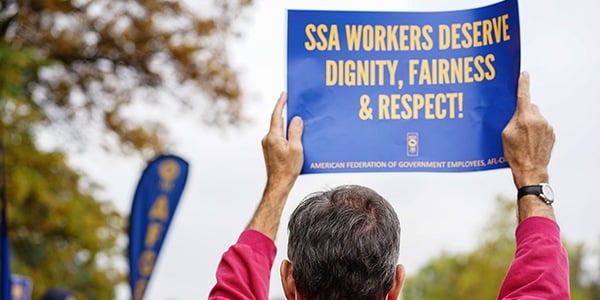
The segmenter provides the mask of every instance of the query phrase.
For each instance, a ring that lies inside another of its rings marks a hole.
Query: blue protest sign
[[[133,300],[138,300],[142,299],[149,281],[177,206],[185,186],[189,167],[187,162],[175,155],[162,155],[149,163],[142,175],[135,192],[130,218],[129,231],[129,248],[130,286]]]
[[[11,284],[11,300],[29,300],[31,299],[33,284],[31,278],[20,275],[14,274],[10,276]]]
[[[305,157],[302,173],[422,171],[443,172],[473,171],[506,167],[500,134],[514,112],[516,104],[516,90],[520,67],[520,38],[517,0],[506,0],[490,6],[469,10],[442,12],[370,12],[288,10],[287,65],[288,121],[297,114],[305,120],[303,140]]]

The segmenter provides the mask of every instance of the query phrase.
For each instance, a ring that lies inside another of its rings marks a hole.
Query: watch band
[[[549,205],[553,204],[554,200],[554,193],[552,189],[548,183],[541,183],[537,185],[524,186],[518,189],[517,198],[518,200],[526,195],[536,195],[547,204]]]
[[[533,195],[540,196],[542,193],[542,187],[539,185],[532,185],[528,186],[524,186],[518,189],[517,198],[518,199],[519,199],[526,195]]]

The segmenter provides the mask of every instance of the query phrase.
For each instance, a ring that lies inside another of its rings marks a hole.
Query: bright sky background
[[[191,174],[146,294],[148,300],[186,299],[204,299],[215,281],[215,271],[221,255],[236,239],[249,220],[261,196],[265,180],[260,140],[267,131],[270,113],[278,95],[285,87],[285,8],[386,10],[421,11],[475,8],[496,2],[480,0],[428,0],[330,1],[304,0],[258,1],[239,23],[243,37],[234,41],[230,48],[235,64],[241,72],[247,111],[253,123],[240,129],[219,130],[201,125],[193,115],[177,116],[178,111],[161,111],[155,114],[170,116],[169,126],[173,143],[172,151],[190,161]],[[548,0],[544,1],[520,1],[522,55],[522,69],[530,72],[532,79],[532,98],[555,129],[557,138],[550,167],[551,181],[557,198],[555,208],[564,238],[570,241],[585,241],[591,247],[598,247],[600,239],[600,198],[598,190],[600,159],[600,107],[598,93],[600,62],[600,27],[597,22],[597,3],[592,0],[573,1]],[[301,176],[292,192],[283,216],[282,225],[286,224],[290,213],[304,196],[312,191],[344,184],[362,184],[373,188],[394,204],[400,218],[403,230],[400,259],[411,276],[431,257],[443,251],[465,251],[473,248],[487,217],[491,215],[496,195],[512,197],[516,195],[509,169],[482,172],[451,174],[420,173],[348,174]],[[71,157],[71,163],[106,188],[99,195],[104,199],[111,199],[121,212],[128,213],[135,186],[145,165],[139,158],[108,155],[100,150],[90,150]],[[279,265],[286,252],[286,233],[283,225],[276,242],[279,252],[273,268],[271,294],[274,298],[282,295],[278,271]],[[125,287],[119,291],[119,299],[130,299]]]

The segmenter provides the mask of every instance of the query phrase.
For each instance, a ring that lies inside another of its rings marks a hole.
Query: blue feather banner
[[[187,180],[189,164],[181,158],[173,155],[161,155],[149,163],[142,175],[135,192],[130,218],[129,237],[129,248],[130,286],[132,294],[132,299],[137,300],[143,299],[144,294],[159,254]]]

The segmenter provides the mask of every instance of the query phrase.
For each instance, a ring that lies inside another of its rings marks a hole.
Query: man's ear
[[[395,300],[399,298],[401,289],[403,285],[405,277],[405,270],[403,266],[404,265],[398,264],[396,267],[396,272],[393,285],[388,294],[386,299],[391,300]]]
[[[295,281],[292,275],[292,263],[288,260],[283,260],[280,269],[280,275],[285,296],[287,300],[295,300],[297,296],[296,293],[296,288]]]

